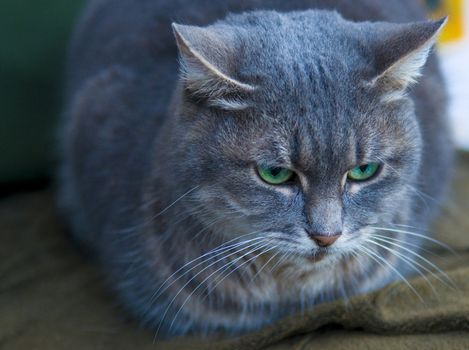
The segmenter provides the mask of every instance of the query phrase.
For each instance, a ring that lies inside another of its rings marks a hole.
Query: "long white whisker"
[[[219,272],[220,270],[224,271],[226,267],[232,265],[236,262],[252,253],[269,245],[269,243],[265,243],[260,242],[260,246],[258,245],[246,253],[239,257],[233,261],[231,261],[219,268],[214,271],[201,281],[198,285],[186,298],[182,304],[177,311],[170,325],[169,330],[171,330],[175,321],[177,317],[191,297],[199,288],[215,274]]]
[[[418,262],[414,261],[415,265],[416,264],[423,269],[428,272],[442,283],[448,287],[457,288],[456,286],[449,276],[443,271],[435,264],[430,261],[416,252],[401,245],[396,243],[387,241],[384,239],[378,237],[374,237],[374,239],[391,244],[391,245],[396,246],[405,251],[420,259],[429,265],[439,273],[446,278],[447,282],[443,280],[431,270],[423,266],[421,266]],[[450,285],[447,284],[449,283]]]
[[[208,257],[215,258],[220,255],[231,249],[238,248],[246,244],[261,240],[264,237],[255,237],[255,238],[247,240],[226,246],[224,245],[230,241],[223,244],[217,248],[210,251],[190,261],[181,267],[176,271],[169,276],[160,286],[152,296],[150,304],[163,293],[172,285],[199,266],[203,265],[206,261],[205,259],[200,262],[186,271],[175,279],[169,284],[165,286],[166,283],[171,279],[178,273],[188,266],[201,259]],[[214,261],[209,267],[218,262],[219,260]],[[260,232],[258,231],[251,233],[254,234]],[[222,260],[226,257],[224,257],[220,260]]]
[[[406,185],[406,187],[415,192],[414,193],[418,194],[417,195],[422,201],[426,207],[427,212],[428,211],[432,209],[431,208],[427,201],[420,191],[418,190],[414,187],[410,185]]]
[[[182,199],[186,196],[191,193],[195,190],[201,186],[198,185],[188,191],[179,197],[173,202],[165,208],[153,216],[139,224],[131,227],[127,227],[119,230],[116,232],[121,233],[129,233],[137,229],[140,229],[151,223],[158,217],[164,213],[176,204]],[[153,205],[152,204],[157,201],[149,201],[151,202],[145,204],[145,206]]]
[[[241,264],[224,276],[219,280],[216,283],[213,287],[207,287],[206,289],[208,293],[202,300],[205,300],[209,293],[216,289],[217,286],[230,275],[243,266],[248,263],[256,259],[260,256],[278,247],[274,246],[266,250],[262,251],[253,257],[250,258]],[[236,264],[240,259],[241,258],[238,258],[226,267],[221,273],[222,276],[228,268]],[[257,249],[261,249],[269,245],[268,243],[260,248]]]
[[[228,266],[226,265],[231,265],[236,262],[231,261],[213,272],[208,276],[201,282],[199,284],[186,298],[183,303],[179,308],[176,313],[170,325],[169,330],[171,330],[176,319],[188,301],[195,292],[208,280],[216,273],[220,271],[221,270],[225,271],[223,270]],[[264,243],[264,245],[258,246],[234,260],[238,261],[259,249],[261,249],[269,245],[269,243]]]
[[[358,254],[356,250],[352,250],[350,253],[356,258],[356,260],[360,266],[360,267],[362,271],[363,272],[367,270],[363,264],[363,263],[360,259],[361,256]]]
[[[392,225],[398,227],[409,228],[419,230],[424,232],[428,231],[420,227],[404,224],[401,224],[389,223]]]
[[[237,254],[246,249],[248,249],[254,246],[257,246],[254,250],[259,248],[259,245],[265,244],[265,243],[257,241],[256,242],[240,249],[219,259],[205,267],[200,271],[190,278],[179,290],[169,303],[162,317],[156,332],[154,340],[157,336],[165,318],[170,308],[179,295],[196,277],[215,264],[233,255]],[[218,271],[217,269],[215,272]]]
[[[197,186],[196,186],[189,190],[179,197],[174,201],[162,210],[153,216],[151,217],[150,221],[152,221],[163,214],[171,208],[181,200],[188,195],[200,187],[198,184]]]
[[[194,234],[191,240],[193,241],[197,239],[202,233],[206,231],[217,223],[225,219],[224,217],[220,217],[213,220],[209,223],[204,226],[204,228],[203,228]],[[233,213],[235,213],[234,211]],[[231,215],[231,212],[230,213]]]
[[[374,233],[370,236],[377,237],[378,237],[384,240],[386,240],[390,242],[394,242],[402,244],[406,246],[414,247],[427,253],[438,257],[442,258],[442,256],[432,251],[425,248],[423,248],[421,244],[417,244],[401,239],[384,235]]]
[[[278,260],[269,270],[270,273],[273,273],[276,268],[277,268],[292,255],[293,255],[293,252],[291,251],[286,251]]]
[[[403,275],[393,266],[385,259],[381,257],[370,249],[364,246],[360,247],[364,253],[365,252],[368,256],[372,257],[373,256],[377,259],[378,259],[388,266],[391,270],[397,274],[401,279],[415,294],[419,299],[421,302],[425,304],[424,300],[417,291]]]
[[[414,191],[419,197],[423,202],[428,210],[430,210],[430,207],[427,202],[423,196],[424,193],[420,191],[413,186],[409,184],[406,184],[405,186],[410,189]],[[387,162],[383,159],[379,157],[376,158],[379,160],[388,167],[392,170],[398,175],[400,176],[401,173]],[[439,202],[429,196],[427,197],[429,197],[434,200],[435,200],[435,202],[439,204]]]
[[[358,246],[360,247],[355,248],[359,251],[354,253],[358,255],[356,256],[361,256],[357,254],[359,253],[357,252],[365,254],[367,257],[371,259],[375,262],[380,266],[384,268],[386,268],[386,267],[383,263],[372,256],[362,249],[363,248],[365,248],[362,246]],[[364,271],[366,272],[368,269],[369,268],[365,268]],[[362,267],[363,269],[363,264]]]
[[[377,230],[393,232],[402,233],[413,236],[428,240],[442,247],[443,247],[451,252],[456,255],[458,255],[456,251],[446,244],[440,241],[422,234],[417,233],[409,231],[382,227],[376,227],[370,226],[370,228]]]
[[[261,267],[254,275],[251,279],[250,282],[252,283],[257,276],[260,275],[260,274],[267,265],[277,256],[282,252],[278,251],[269,258],[266,263],[264,263]],[[277,245],[276,247],[278,247]]]
[[[424,267],[417,262],[414,261],[406,257],[402,254],[393,249],[392,249],[372,240],[365,240],[368,242],[372,244],[374,244],[388,251],[396,256],[402,260],[419,274],[426,282],[430,287],[435,295],[437,295],[437,292],[433,285],[430,281],[425,274],[423,274],[421,270],[416,267],[417,266],[434,275],[430,270]]]

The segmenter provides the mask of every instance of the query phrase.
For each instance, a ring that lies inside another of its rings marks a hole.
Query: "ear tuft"
[[[173,23],[172,26],[176,40],[180,55],[181,69],[181,77],[185,85],[186,90],[195,97],[209,100],[218,101],[228,96],[238,95],[252,91],[254,87],[250,85],[239,81],[232,76],[236,74],[236,47],[233,35],[227,28],[221,28],[217,31],[210,27],[204,28]],[[218,103],[208,103],[215,107]]]
[[[418,22],[409,24],[390,24],[385,28],[378,32],[378,42],[374,45],[375,63],[377,73],[371,83],[389,90],[394,90],[394,97],[398,91],[403,92],[407,87],[416,82],[432,48],[436,41],[438,36],[446,22],[446,17],[437,21]]]

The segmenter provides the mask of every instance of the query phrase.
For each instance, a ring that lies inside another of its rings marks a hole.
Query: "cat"
[[[76,29],[69,52],[61,149],[60,202],[76,239],[92,252],[122,303],[139,321],[163,335],[244,333],[323,302],[371,291],[418,271],[418,251],[427,236],[423,233],[439,210],[452,170],[452,145],[445,116],[446,96],[436,56],[429,53],[446,20],[427,21],[418,1],[260,0],[230,1],[90,0]]]

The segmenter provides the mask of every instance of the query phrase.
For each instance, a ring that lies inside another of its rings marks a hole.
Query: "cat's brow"
[[[217,98],[210,101],[210,105],[213,107],[218,108],[229,111],[239,111],[247,109],[251,106],[248,102],[236,99]]]

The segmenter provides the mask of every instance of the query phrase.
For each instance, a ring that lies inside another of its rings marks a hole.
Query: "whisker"
[[[417,193],[426,198],[432,201],[438,205],[438,206],[442,206],[441,205],[440,201],[439,201],[435,198],[420,190],[413,186],[409,185],[406,186],[408,186]]]
[[[460,209],[454,202],[450,202],[448,201],[444,203],[430,195],[409,184],[406,184],[405,186],[415,192],[419,197],[425,205],[428,211],[430,207],[426,199],[427,199],[435,203],[438,208],[442,207],[443,205],[447,205],[450,209],[454,210],[460,214],[460,215],[464,215],[464,214]],[[402,174],[398,170],[391,166],[390,164],[380,157],[375,157],[392,170],[398,175],[400,176]]]
[[[397,274],[400,278],[415,294],[423,304],[425,304],[424,300],[421,296],[417,291],[403,275],[393,266],[385,259],[380,256],[374,252],[370,249],[362,245],[361,250],[371,258],[376,258],[372,260],[374,260],[378,259],[388,266],[393,272]]]
[[[162,317],[156,332],[154,341],[158,335],[159,331],[168,312],[170,308],[181,292],[199,275],[215,264],[235,254],[239,254],[242,250],[248,249],[254,246],[257,247],[246,254],[248,254],[253,251],[254,251],[260,247],[258,246],[266,243],[257,241],[256,242],[240,249],[232,253],[217,260],[204,268],[189,279],[179,290],[169,303]],[[215,271],[216,273],[219,269]],[[210,276],[214,274],[212,273]]]
[[[194,234],[191,240],[193,241],[199,237],[199,236],[217,223],[225,219],[224,217],[219,217],[209,223],[203,226],[206,226],[200,230],[196,233]],[[231,215],[231,212],[230,213]]]
[[[179,197],[174,201],[162,210],[153,216],[151,217],[150,221],[152,221],[163,214],[171,208],[181,200],[188,195],[200,187],[200,185],[198,185],[189,190]]]
[[[227,251],[234,248],[238,248],[246,244],[261,240],[264,237],[255,237],[255,238],[236,243],[226,246],[224,245],[234,240],[229,241],[214,249],[190,261],[181,267],[173,273],[164,281],[153,295],[150,301],[150,307],[154,300],[162,294],[172,285],[196,268],[206,263],[206,259],[202,261],[196,265],[192,267],[170,283],[170,284],[165,286],[166,283],[177,274],[185,268],[197,261],[204,258],[216,253],[215,255],[211,256],[211,259],[221,255]],[[228,255],[212,263],[209,267],[231,255]],[[259,231],[250,233],[253,234],[258,233]],[[235,238],[239,240],[239,237]]]
[[[416,189],[416,188],[412,186],[407,184],[406,187],[415,192],[420,199],[421,199],[425,206],[427,211],[430,211],[431,209],[431,208],[427,201],[420,191]],[[440,205],[440,203],[437,204]]]
[[[413,186],[409,184],[405,184],[406,187],[414,191],[419,197],[425,205],[427,210],[430,210],[430,206],[429,205],[423,196],[425,194],[424,193],[420,191]],[[401,172],[400,172],[383,159],[382,158],[377,156],[376,158],[392,170],[398,175],[400,176],[401,174]],[[435,201],[439,206],[440,204],[440,203],[431,197],[427,195],[429,197]]]
[[[384,240],[388,240],[390,242],[397,242],[407,246],[414,247],[427,253],[440,258],[445,258],[440,255],[428,249],[424,248],[421,244],[417,244],[401,239],[384,235],[374,233],[369,236],[378,237]]]
[[[438,240],[431,237],[425,236],[425,235],[409,231],[382,227],[376,227],[370,226],[370,228],[377,230],[393,232],[401,233],[425,239],[434,243],[448,250],[455,255],[459,256],[456,251],[446,244]]]
[[[353,255],[360,266],[362,272],[365,272],[367,270],[363,264],[363,263],[360,258],[361,258],[361,257],[355,249],[350,252]]]
[[[215,290],[218,285],[230,275],[241,268],[243,266],[248,263],[253,261],[259,257],[260,256],[272,250],[277,248],[279,246],[274,246],[270,248],[262,251],[253,257],[252,257],[241,264],[224,276],[219,280],[217,282],[213,287],[208,287],[205,289],[207,293],[202,300],[202,301],[206,299],[209,294]],[[236,264],[240,259],[236,259],[238,260],[234,261],[224,269],[221,273],[221,275],[223,275],[227,269]],[[265,247],[269,245],[270,244],[267,244],[262,247],[257,249],[260,249]]]
[[[266,263],[263,264],[260,268],[254,275],[251,279],[250,282],[252,283],[255,279],[263,270],[273,259],[281,253],[282,252],[278,251],[269,258]],[[276,248],[279,246],[275,246]]]
[[[286,251],[278,260],[269,270],[270,273],[273,273],[275,270],[277,268],[290,257],[294,253],[291,251]]]
[[[372,240],[365,240],[368,242],[376,245],[388,251],[403,261],[418,273],[426,282],[430,287],[435,295],[437,295],[438,294],[432,283],[422,271],[415,266],[417,266],[421,267],[421,268],[430,273],[434,276],[434,274],[428,269],[424,267],[420,264],[406,257],[395,250],[387,247],[379,243]],[[442,283],[447,284],[442,281]]]
[[[137,229],[143,228],[147,225],[151,224],[153,221],[164,213],[171,208],[181,200],[201,186],[198,185],[193,188],[189,190],[179,197],[174,201],[162,210],[148,219],[143,221],[143,222],[131,227],[128,227],[118,230],[117,233],[130,233],[136,230]],[[145,203],[145,206],[150,206],[152,205],[157,201],[155,200],[151,201],[147,202],[149,203]]]
[[[432,233],[428,231],[428,230],[421,227],[414,226],[406,224],[403,224],[389,223],[393,226],[405,228],[408,228],[418,230],[424,233],[430,233],[428,234]]]
[[[430,261],[421,255],[414,251],[396,243],[390,242],[388,242],[384,239],[376,237],[374,237],[375,239],[383,242],[383,241],[395,246],[407,252],[420,259],[429,265],[439,273],[443,276],[444,276],[447,281],[447,283],[443,280],[437,275],[432,271],[423,266],[422,266],[417,262],[413,261],[415,263],[436,278],[442,283],[448,287],[453,287],[451,288],[457,289],[457,287],[449,276],[435,264]],[[450,283],[450,285],[447,284]]]
[[[201,282],[198,285],[189,295],[184,301],[177,311],[169,327],[170,332],[172,328],[177,317],[191,297],[206,281],[210,279],[213,275],[221,270],[225,271],[225,268],[230,265],[231,265],[236,262],[231,261],[213,272],[208,276]],[[236,259],[235,261],[238,261],[259,249],[261,249],[269,245],[269,243],[264,243],[264,245],[258,246],[246,253]],[[230,274],[236,270],[236,269],[229,273]],[[238,268],[242,266],[241,264]],[[258,255],[254,256],[257,257]],[[247,262],[243,263],[244,264]]]

